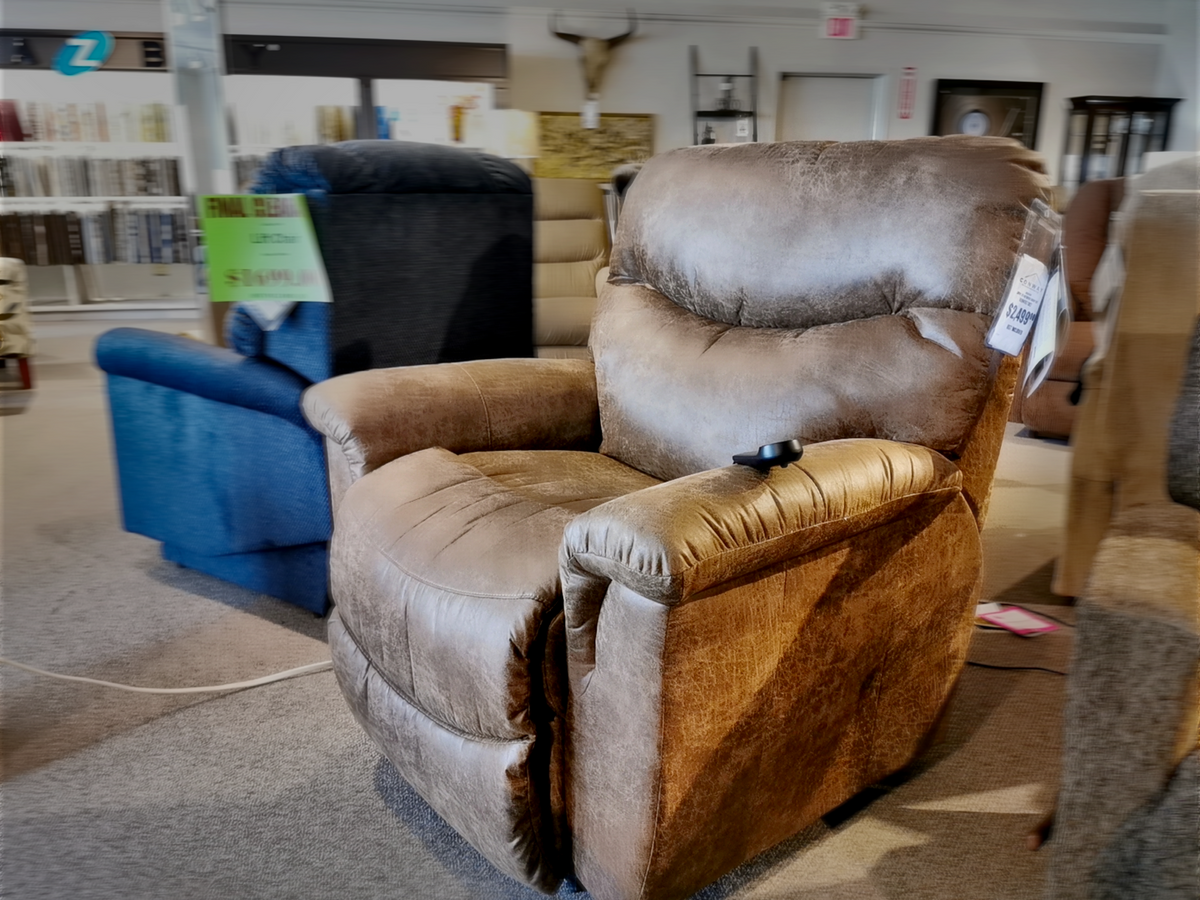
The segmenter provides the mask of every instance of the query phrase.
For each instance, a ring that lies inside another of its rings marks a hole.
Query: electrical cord
[[[967,665],[984,668],[1000,670],[1033,671],[1038,671],[1056,675],[1065,676],[1069,674],[1068,672],[1037,666],[1014,666],[987,664],[968,660]]]
[[[275,682],[331,669],[332,665],[331,660],[306,665],[251,680],[220,685],[176,688],[159,688],[135,686],[78,676],[65,675],[44,670],[0,657],[0,665],[8,665],[34,674],[66,681],[94,684],[112,688],[141,693],[168,694],[209,693],[233,691],[251,688]]]

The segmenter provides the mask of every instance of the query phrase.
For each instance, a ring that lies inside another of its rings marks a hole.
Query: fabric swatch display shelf
[[[99,310],[152,311],[194,310],[197,302],[188,206],[182,182],[182,149],[175,143],[164,141],[28,141],[0,142],[0,244],[4,255],[23,259],[28,266],[31,308],[35,313],[59,312],[80,313]]]

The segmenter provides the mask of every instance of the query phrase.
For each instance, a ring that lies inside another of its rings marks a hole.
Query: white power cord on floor
[[[0,665],[8,665],[31,673],[61,680],[94,684],[129,691],[143,693],[169,694],[204,693],[232,691],[251,688],[291,678],[332,669],[331,660],[310,664],[251,680],[220,685],[176,688],[156,688],[135,686],[78,676],[65,675],[40,669],[0,657]]]

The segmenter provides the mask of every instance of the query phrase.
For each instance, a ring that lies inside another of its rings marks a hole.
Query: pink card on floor
[[[1031,636],[1057,630],[1059,626],[1052,622],[1017,606],[1007,606],[998,611],[981,613],[978,618],[1022,636]]]

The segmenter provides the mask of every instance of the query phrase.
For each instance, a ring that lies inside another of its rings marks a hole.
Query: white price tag
[[[583,106],[581,112],[581,124],[584,129],[598,129],[600,124],[600,114],[599,101],[593,100],[588,100]]]
[[[987,345],[1006,354],[1015,356],[1019,354],[1038,316],[1046,291],[1049,273],[1046,264],[1027,254],[1023,254],[1018,262],[1007,293],[1002,302],[986,340]]]
[[[1063,269],[1058,265],[1051,276],[1034,330],[1025,377],[1024,392],[1026,396],[1032,395],[1047,377],[1055,360],[1062,351],[1065,345],[1071,319]]]

